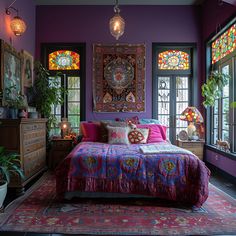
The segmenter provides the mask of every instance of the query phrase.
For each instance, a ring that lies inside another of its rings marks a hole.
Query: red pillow
[[[147,141],[147,143],[152,143],[164,141],[166,140],[166,131],[167,127],[159,124],[137,124],[137,127],[140,128],[149,128],[149,135]]]
[[[81,127],[83,136],[82,141],[89,142],[89,141],[92,142],[99,142],[101,139],[100,131],[100,127],[101,125],[97,123],[91,123],[83,122],[82,124],[81,122]]]

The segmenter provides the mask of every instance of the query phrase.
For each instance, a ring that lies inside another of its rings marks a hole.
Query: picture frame
[[[22,73],[23,87],[31,87],[33,84],[33,78],[34,62],[34,58],[30,53],[25,50],[22,50],[23,65],[22,66]]]
[[[17,50],[13,47],[7,43],[2,40],[0,40],[0,46],[1,52],[0,50],[1,60],[0,59],[1,66],[0,64],[1,72],[1,77],[0,90],[3,91],[3,98],[2,105],[5,105],[5,101],[8,100],[15,100],[21,92],[23,95],[22,80],[22,76],[21,72],[22,66],[22,58],[21,53],[17,52]],[[7,89],[10,89],[11,93],[6,93]]]
[[[106,45],[100,44],[93,44],[93,112],[145,112],[145,59],[146,49],[145,44],[110,44]]]

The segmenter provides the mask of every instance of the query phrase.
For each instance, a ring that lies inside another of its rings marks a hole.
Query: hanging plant
[[[202,91],[202,95],[205,99],[203,103],[204,106],[206,107],[210,106],[214,106],[215,100],[221,97],[223,88],[225,86],[229,83],[230,75],[225,74],[220,72],[214,71],[212,71],[206,83],[201,86]]]

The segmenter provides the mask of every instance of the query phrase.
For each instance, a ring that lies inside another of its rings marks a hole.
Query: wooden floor
[[[231,196],[235,198],[236,198],[236,182],[235,178],[230,178],[227,176],[223,175],[221,171],[220,170],[212,169],[211,170],[211,175],[210,182],[217,187]],[[62,235],[66,236],[68,234],[42,234],[38,233],[20,232],[1,232],[0,230],[0,236],[64,236]],[[8,199],[9,202],[12,199]]]

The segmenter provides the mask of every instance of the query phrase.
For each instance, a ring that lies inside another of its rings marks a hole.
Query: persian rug
[[[18,231],[44,233],[86,234],[113,235],[202,235],[226,234],[229,235],[236,234],[236,200],[210,184],[210,192],[209,197],[200,209],[195,210],[187,206],[181,206],[176,203],[158,199],[150,199],[146,198],[130,199],[126,198],[118,199],[85,198],[68,200],[60,200],[56,198],[55,189],[55,178],[53,174],[46,173],[36,184],[27,191],[25,195],[17,199],[6,208],[4,213],[0,214],[0,231]]]
[[[95,112],[141,112],[145,111],[145,44],[114,44],[110,45],[94,44],[93,47],[93,87],[94,109]]]

